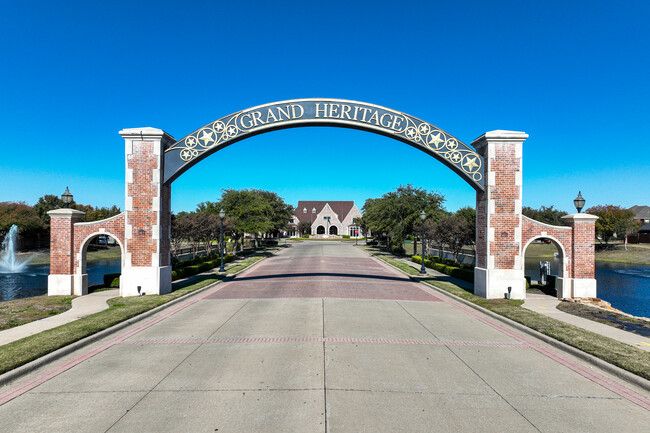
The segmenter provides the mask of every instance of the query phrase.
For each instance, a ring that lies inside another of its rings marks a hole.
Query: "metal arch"
[[[448,166],[476,190],[484,191],[484,160],[476,151],[453,136],[431,124],[409,115],[383,107],[361,102],[336,99],[323,99],[319,98],[282,101],[253,107],[229,115],[212,122],[198,129],[165,149],[164,162],[164,183],[169,184],[192,166],[211,154],[232,144],[249,137],[274,130],[308,126],[328,126],[358,129],[390,137],[408,144],[429,154]]]

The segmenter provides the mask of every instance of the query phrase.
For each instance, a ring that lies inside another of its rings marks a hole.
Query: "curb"
[[[227,274],[223,279],[210,284],[185,295],[179,297],[159,306],[107,328],[97,332],[42,356],[25,364],[0,375],[0,386],[3,386],[20,378],[47,364],[58,360],[97,341],[107,337],[129,326],[139,322],[181,302],[185,301],[210,289],[222,283],[228,282],[234,279],[240,274],[269,258],[265,257],[232,274]],[[185,281],[203,275],[210,275],[206,272],[188,278],[184,280],[178,280],[178,282]]]
[[[546,335],[542,333],[510,319],[488,310],[437,287],[431,283],[422,281],[418,276],[413,276],[365,251],[369,255],[405,275],[411,280],[420,283],[453,300],[476,310],[488,316],[542,341],[556,348],[579,358],[592,364],[624,381],[639,387],[650,392],[650,381],[610,363],[574,347]]]

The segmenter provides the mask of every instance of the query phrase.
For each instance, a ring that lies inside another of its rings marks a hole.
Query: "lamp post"
[[[219,272],[225,272],[223,254],[223,248],[224,244],[223,240],[223,220],[225,216],[225,212],[222,208],[219,213],[220,221],[221,236],[220,237],[220,250],[221,264],[219,270]]]
[[[426,218],[426,214],[424,210],[420,213],[420,217],[422,222],[422,235],[421,242],[422,246],[421,267],[420,272],[418,272],[422,275],[426,274],[425,266],[424,261],[425,263],[425,252],[424,231],[424,222]]]
[[[64,203],[65,208],[69,208],[73,200],[73,196],[70,192],[67,186],[66,189],[64,193],[62,194],[61,198]]]
[[[578,195],[574,201],[574,205],[579,213],[580,213],[585,204],[585,200],[581,195],[581,193],[580,190]]]
[[[329,236],[330,219],[332,217],[328,216],[325,216],[324,219],[327,220],[327,229],[326,234],[328,238]]]

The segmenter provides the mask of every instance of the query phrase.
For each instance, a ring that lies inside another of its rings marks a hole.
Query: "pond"
[[[47,294],[47,279],[49,272],[49,264],[39,265],[30,265],[28,264],[23,272],[15,273],[0,273],[0,301],[16,299]],[[121,268],[120,257],[113,259],[106,259],[88,262],[87,267],[89,286],[98,285],[103,284],[103,278],[104,274],[115,273],[119,273]]]
[[[632,315],[643,317],[650,317],[650,266],[633,264],[602,262],[596,262],[595,274],[597,282],[597,296],[602,299],[612,304],[613,307]],[[531,276],[533,280],[539,280],[539,261],[549,261],[551,265],[551,275],[557,275],[562,261],[558,258],[543,258],[526,256],[525,269],[525,274]]]

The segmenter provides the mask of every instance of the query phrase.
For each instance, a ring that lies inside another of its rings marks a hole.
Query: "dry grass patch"
[[[7,329],[27,323],[62,313],[70,309],[72,300],[76,296],[37,296],[32,297],[0,302],[0,330]]]

